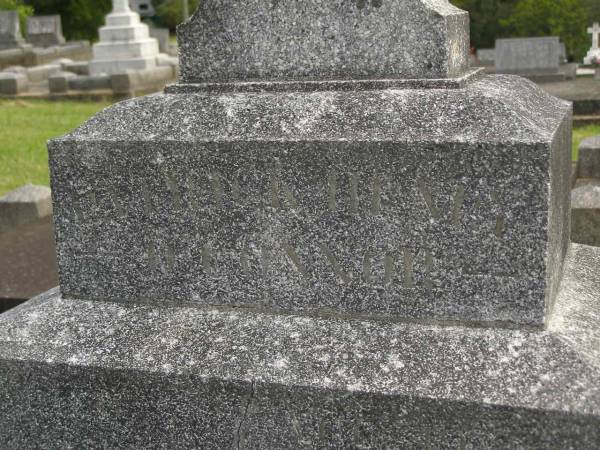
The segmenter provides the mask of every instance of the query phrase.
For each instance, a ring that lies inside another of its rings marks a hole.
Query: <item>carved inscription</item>
[[[507,223],[503,208],[508,202],[493,188],[486,194],[470,197],[468,188],[459,182],[433,183],[422,176],[412,180],[408,189],[399,191],[389,175],[370,171],[330,169],[320,180],[321,186],[306,185],[307,192],[289,182],[296,177],[286,172],[279,161],[275,161],[259,176],[247,176],[243,173],[228,174],[221,170],[206,168],[200,173],[182,177],[166,169],[160,169],[155,180],[137,180],[131,187],[119,189],[126,181],[100,181],[95,189],[73,195],[72,207],[75,224],[106,218],[118,229],[119,220],[133,214],[144,214],[149,224],[158,223],[163,231],[145,235],[142,247],[146,268],[168,275],[177,268],[192,267],[203,277],[220,277],[234,267],[245,276],[271,276],[284,270],[305,282],[316,281],[318,277],[334,280],[341,286],[358,283],[376,288],[433,289],[444,285],[436,276],[436,271],[444,267],[443,257],[431,239],[441,238],[438,233],[462,233],[471,226],[469,220],[476,216],[478,226],[490,237],[499,241],[506,235]],[[175,247],[183,238],[165,233],[175,217],[183,219],[186,214],[199,214],[213,221],[225,217],[243,224],[239,238],[243,243],[224,243],[213,237],[205,238],[203,229],[193,230],[192,238]],[[279,229],[266,246],[260,233],[251,236],[255,223],[245,223],[241,212],[254,210]],[[289,224],[300,224],[309,219],[324,228],[305,241],[293,234],[285,237],[279,233]],[[336,224],[336,239],[327,240],[327,224],[332,219]],[[410,246],[403,245],[402,236],[397,230],[413,234]],[[368,240],[360,235],[347,237],[360,229],[367,230]],[[401,196],[405,205],[401,210],[393,201]],[[395,227],[390,237],[386,227],[391,225]],[[469,214],[466,208],[476,208],[476,214]],[[364,248],[348,248],[348,246],[365,244]],[[252,210],[246,207],[254,201]],[[279,224],[277,216],[285,218]],[[407,219],[411,225],[402,225]]]

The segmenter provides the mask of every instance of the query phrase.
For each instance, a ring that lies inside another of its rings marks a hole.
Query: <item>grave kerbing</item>
[[[49,146],[61,287],[0,318],[0,423],[7,432],[0,441],[15,446],[48,442],[58,446],[151,446],[218,448],[413,448],[592,447],[600,437],[600,379],[598,335],[600,249],[569,245],[571,107],[547,95],[530,82],[513,76],[484,77],[467,66],[467,16],[444,0],[323,1],[207,0],[179,33],[184,67],[181,83],[162,94],[119,103]],[[404,48],[405,52],[380,59],[383,49]],[[307,39],[282,39],[286,27],[293,38],[306,29]],[[405,46],[370,38],[387,35]],[[452,55],[424,63],[420,56]],[[424,34],[416,50],[413,34]],[[333,45],[318,42],[333,35]]]

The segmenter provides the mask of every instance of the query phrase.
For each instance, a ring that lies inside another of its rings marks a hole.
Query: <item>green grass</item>
[[[97,112],[110,104],[106,102],[44,101],[40,100],[24,101],[0,100],[0,196],[26,183],[49,185],[49,179],[46,144],[47,140],[62,135],[75,128]],[[573,159],[577,159],[577,149],[581,140],[587,137],[600,134],[600,125],[589,125],[574,129],[573,150]]]
[[[47,140],[62,135],[78,126],[104,107],[109,106],[108,102],[43,101],[39,100],[26,101],[22,100],[0,100],[0,196],[26,183],[49,185],[49,179],[46,144]]]
[[[600,135],[600,125],[588,125],[581,127],[575,128],[573,131],[573,149],[572,153],[574,162],[578,159],[578,148],[581,141],[586,138],[596,135]]]

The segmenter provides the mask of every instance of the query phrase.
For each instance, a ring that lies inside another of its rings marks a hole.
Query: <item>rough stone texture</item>
[[[529,75],[536,74],[558,74],[560,62],[560,45],[558,37],[544,37],[542,38],[524,38],[502,39],[496,40],[496,46],[495,65],[497,73],[503,73],[524,74]]]
[[[600,180],[592,180],[580,180],[572,193],[572,241],[575,242],[595,246],[600,246]]]
[[[390,0],[324,1],[320,0],[288,1],[249,0],[242,2],[235,0],[207,0],[202,2],[192,19],[178,28],[182,81],[186,83],[219,82],[264,79],[345,79],[368,78],[446,78],[461,75],[469,66],[468,14],[454,7],[446,0]]]
[[[393,89],[457,89],[464,88],[469,84],[482,78],[485,74],[485,69],[481,68],[467,70],[461,77],[438,79],[396,79],[340,80],[290,81],[279,81],[275,82],[261,81],[232,82],[224,83],[180,83],[168,86],[165,90],[166,93],[177,94],[185,94],[202,92],[207,93],[244,92],[306,92],[329,91],[351,91]]]
[[[569,259],[561,291],[547,331],[465,328],[274,315],[198,308],[175,308],[63,299],[56,290],[0,316],[0,401],[0,445],[4,448],[52,447],[153,448],[514,448],[536,449],[595,448],[600,440],[600,276],[600,249],[574,245]]]
[[[27,89],[29,84],[27,76],[21,73],[7,72],[2,72],[0,75],[0,94],[5,95],[16,95],[23,92]]]
[[[276,93],[157,95],[116,104],[71,134],[49,143],[62,291],[67,297],[110,298],[126,302],[144,300],[246,306],[313,313],[332,310],[344,314],[380,315],[427,320],[503,322],[541,326],[558,286],[564,253],[569,239],[571,105],[548,96],[527,80],[508,76],[486,78],[463,89],[394,90]]]
[[[19,17],[17,11],[0,11],[0,49],[9,49],[21,47],[26,43],[21,35]]]
[[[48,216],[52,214],[51,194],[50,189],[44,186],[37,186],[28,184],[8,193],[4,196],[0,198],[0,230]]]
[[[45,16],[35,16],[27,18],[27,41],[37,47],[48,47],[65,44],[65,39],[62,33],[61,15],[47,15]]]
[[[588,138],[582,141],[579,147],[578,170],[578,177],[583,178],[595,178],[600,180],[600,135],[594,137]]]

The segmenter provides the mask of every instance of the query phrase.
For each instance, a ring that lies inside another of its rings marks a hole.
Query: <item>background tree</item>
[[[519,37],[540,36],[559,36],[566,45],[568,56],[577,61],[582,59],[589,46],[586,31],[588,20],[588,11],[583,0],[520,0],[515,7],[509,18],[500,21],[500,24],[508,29],[512,35]]]
[[[32,6],[36,14],[59,14],[61,18],[65,37],[70,40],[84,39],[91,40],[95,40],[98,35],[98,28],[104,24],[105,15],[111,11],[112,5],[112,0],[25,0],[26,4]]]
[[[25,30],[26,18],[32,15],[34,11],[32,7],[24,4],[22,0],[0,0],[0,10],[18,11],[20,19],[21,25],[21,31]]]
[[[177,25],[183,22],[183,5],[182,0],[152,0],[156,11],[156,16],[153,21],[159,26],[168,28],[172,31],[174,31]],[[189,13],[192,14],[196,9],[199,3],[199,0],[188,0],[189,8]]]
[[[512,13],[519,0],[451,0],[454,5],[469,12],[470,13],[471,33],[471,44],[477,48],[494,48],[496,38],[509,36],[509,31],[501,25],[501,21],[506,20]]]

